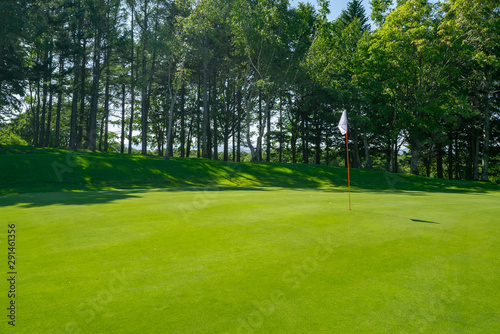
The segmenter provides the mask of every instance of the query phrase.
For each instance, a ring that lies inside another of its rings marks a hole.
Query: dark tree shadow
[[[88,191],[66,192],[36,193],[13,194],[0,197],[0,206],[7,206],[18,205],[22,208],[27,208],[40,207],[54,205],[84,205],[105,204],[120,200],[131,198],[140,198],[134,194],[144,193],[144,190],[129,191],[117,190],[112,190],[110,191]]]
[[[61,193],[75,204],[93,204],[125,198],[141,192],[159,188],[168,191],[211,191],[210,188],[223,191],[234,190],[259,190],[281,188],[297,190],[315,189],[319,191],[338,192],[347,191],[347,172],[345,168],[306,164],[254,163],[238,163],[192,158],[173,158],[168,161],[160,158],[110,153],[101,153],[18,147],[0,147],[0,207],[18,204],[37,206],[52,202],[48,199],[58,197],[51,193]],[[378,192],[403,193],[413,196],[424,196],[432,192],[455,193],[477,193],[498,192],[500,187],[492,184],[434,179],[371,170],[351,169],[351,184],[353,192]],[[122,189],[122,191],[110,191],[110,189]],[[69,195],[83,191],[80,195]],[[15,194],[26,194],[15,197]]]

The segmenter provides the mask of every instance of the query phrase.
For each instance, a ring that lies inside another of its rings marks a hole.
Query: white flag
[[[338,126],[339,129],[343,136],[344,135],[346,134],[348,129],[347,120],[346,111],[344,110],[343,112],[340,120]]]

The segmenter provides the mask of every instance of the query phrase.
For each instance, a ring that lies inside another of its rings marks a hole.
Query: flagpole
[[[347,161],[348,179],[348,183],[349,201],[349,210],[351,210],[351,204],[350,187],[350,178],[349,165],[349,161],[348,138],[348,134],[346,131],[346,143]]]
[[[351,210],[351,206],[350,185],[350,178],[349,163],[349,159],[348,138],[348,129],[347,114],[345,109],[342,114],[341,118],[339,122],[338,127],[342,135],[344,135],[345,133],[346,139],[346,157],[347,155],[346,164],[348,172],[348,181],[349,201],[349,210]]]

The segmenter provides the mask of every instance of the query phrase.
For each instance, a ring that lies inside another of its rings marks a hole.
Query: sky
[[[337,19],[340,14],[343,10],[347,8],[347,4],[351,1],[349,0],[329,0],[330,5],[329,7],[330,11],[329,20],[331,21]],[[289,0],[291,7],[297,7],[299,3],[303,2],[304,3],[308,3],[312,4],[315,8],[319,8],[316,0]],[[362,3],[365,9],[366,16],[370,19],[371,8],[370,3],[369,5],[370,0],[362,0]]]

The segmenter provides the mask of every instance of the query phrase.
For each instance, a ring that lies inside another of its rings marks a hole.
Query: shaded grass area
[[[358,191],[353,193],[353,211],[347,211],[345,190],[315,189],[297,189],[208,187],[188,189],[124,189],[120,190],[10,194],[0,197],[2,223],[16,224],[18,264],[18,333],[421,333],[494,333],[499,331],[500,267],[498,248],[500,229],[498,222],[500,193],[455,193],[386,191],[382,192]],[[0,300],[6,306],[7,299],[5,294]],[[7,292],[5,280],[0,288]],[[6,240],[5,229],[0,240]]]
[[[0,194],[40,191],[94,190],[144,188],[172,188],[209,186],[246,188],[251,187],[314,188],[342,188],[347,186],[347,176],[344,168],[299,164],[258,163],[236,163],[193,158],[187,159],[174,158],[168,161],[156,157],[135,155],[126,155],[110,153],[94,153],[83,151],[73,151],[27,147],[12,147],[0,146]],[[500,189],[498,185],[476,182],[452,181],[389,173],[378,171],[352,169],[351,174],[352,187],[361,189],[379,191],[389,190],[396,191],[480,192],[495,191]]]

